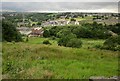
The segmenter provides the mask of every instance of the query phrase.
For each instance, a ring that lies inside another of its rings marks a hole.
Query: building
[[[26,27],[18,27],[17,30],[23,35],[25,35],[29,37],[38,37],[43,36],[44,31],[43,31],[42,27],[36,27],[32,28]]]
[[[31,31],[31,33],[27,36],[30,37],[39,37],[43,36],[44,31],[43,31],[42,27],[34,27],[36,28],[32,28]]]
[[[79,22],[77,21],[64,20],[53,20],[49,21],[43,22],[41,26],[45,27],[46,26],[59,26],[72,25],[79,25]]]
[[[31,28],[25,27],[18,27],[17,30],[23,35],[28,35],[32,32]]]

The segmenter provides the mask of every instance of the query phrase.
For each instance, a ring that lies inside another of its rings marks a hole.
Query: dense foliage
[[[15,26],[10,22],[6,21],[3,21],[2,24],[2,40],[4,41],[8,41],[9,42],[13,41],[17,42],[22,41],[21,35],[17,30]]]
[[[110,50],[114,50],[115,51],[119,50],[120,52],[120,35],[118,36],[113,36],[107,39],[104,43],[103,47],[102,48]]]
[[[45,30],[44,34],[46,35],[46,33],[48,37],[49,36],[49,37],[52,36],[58,37],[59,38],[66,35],[67,34],[73,33],[74,34],[78,37],[76,38],[88,38],[101,39],[105,39],[111,36],[111,35],[108,31],[107,27],[104,26],[104,25],[96,23],[97,22],[94,22],[91,24],[88,23],[76,26],[73,25],[69,26],[56,26],[52,27],[48,30],[47,31]],[[49,31],[50,35],[48,34]],[[43,36],[45,37],[47,37],[45,36]]]
[[[44,30],[43,36],[46,37],[50,37],[50,33],[49,30]]]
[[[116,23],[118,24],[112,25],[107,26],[107,28],[115,33],[119,34],[120,36],[120,23]]]
[[[96,22],[92,22],[94,23],[89,24],[91,23],[86,23],[81,25],[77,25],[76,27],[76,25],[72,25],[68,26],[69,25],[63,26],[57,26],[46,28],[44,33],[43,36],[46,37],[53,37],[53,36],[57,38],[59,38],[58,45],[62,46],[71,47],[81,47],[81,43],[82,44],[80,40],[78,39],[82,38],[86,38],[101,39],[107,39],[115,34],[115,35],[119,35],[119,28],[120,28],[119,24],[111,25],[107,25],[99,24]],[[112,28],[109,27],[112,26]]]
[[[78,48],[82,47],[82,41],[80,39],[74,38],[72,39],[70,39],[67,44],[66,46],[69,47]]]
[[[72,47],[68,45],[68,42],[70,42],[70,40],[76,38],[76,35],[71,33],[71,34],[66,35],[60,38],[58,42],[58,45],[63,46],[70,47]]]

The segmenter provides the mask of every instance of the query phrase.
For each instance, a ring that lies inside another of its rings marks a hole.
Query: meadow
[[[2,68],[2,75],[3,79],[24,79],[22,78],[29,79],[87,79],[91,77],[92,76],[103,76],[107,77],[116,76],[118,75],[118,53],[120,53],[120,52],[116,51],[103,50],[94,48],[95,45],[102,45],[104,41],[105,40],[81,39],[83,42],[83,44],[81,48],[74,48],[59,46],[58,47],[57,42],[56,40],[52,40],[49,38],[40,38],[32,37],[34,38],[29,38],[29,41],[27,42],[18,42],[20,43],[12,42],[3,42],[2,53],[2,59],[3,63]],[[53,45],[45,45],[41,43],[45,40],[49,40],[52,44]]]

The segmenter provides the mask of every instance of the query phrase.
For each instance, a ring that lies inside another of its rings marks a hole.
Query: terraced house
[[[31,28],[25,27],[18,27],[17,30],[23,35],[25,35],[29,37],[38,37],[43,36],[43,32],[44,32],[42,28],[43,27],[35,27]]]
[[[51,21],[46,21],[41,24],[41,26],[45,27],[46,26],[59,26],[72,25],[79,25],[79,22],[77,21],[65,20],[49,20]]]

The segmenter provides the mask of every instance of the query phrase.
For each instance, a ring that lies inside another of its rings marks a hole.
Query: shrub
[[[51,45],[52,44],[48,41],[50,40],[45,40],[44,39],[43,44],[47,44]]]
[[[70,40],[69,41],[66,46],[67,47],[69,47],[78,48],[82,46],[82,41],[80,39],[74,38]]]
[[[70,40],[71,39],[76,38],[76,35],[72,33],[69,34],[60,38],[58,42],[58,45],[62,46],[66,46],[67,44]]]
[[[104,42],[104,44],[102,48],[104,49],[116,51],[119,50],[120,52],[120,36],[113,36],[109,38]]]
[[[27,43],[29,40],[27,36],[26,41]]]
[[[59,39],[58,44],[59,46],[63,46],[68,47],[78,48],[82,46],[82,43],[80,39],[77,39],[76,35],[72,33],[71,33],[67,35],[62,37],[62,38]]]
[[[99,44],[98,44],[93,47],[95,48],[99,48],[103,47]]]

